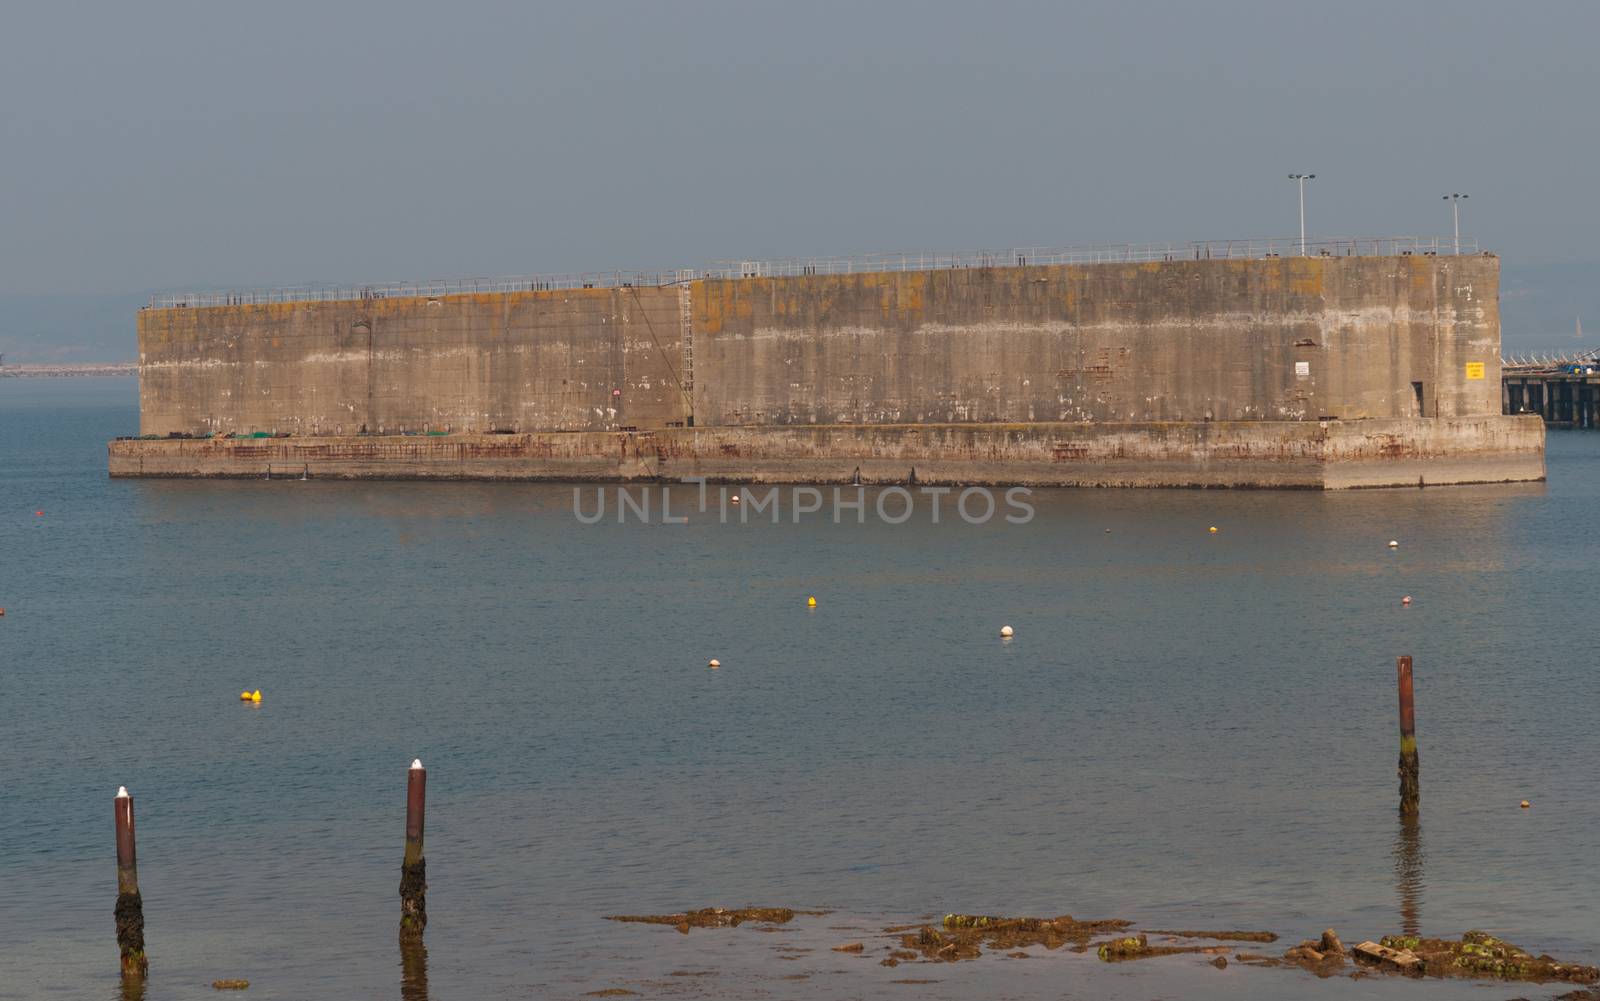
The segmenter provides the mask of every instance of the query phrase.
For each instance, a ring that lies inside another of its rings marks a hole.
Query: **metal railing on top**
[[[1062,248],[1017,248],[961,252],[903,252],[821,257],[715,262],[706,268],[620,271],[344,285],[320,284],[249,290],[161,293],[150,298],[147,308],[173,308],[417,297],[429,298],[458,295],[570,289],[668,286],[701,279],[730,279],[1070,264],[1138,263],[1187,260],[1248,259],[1303,256],[1387,256],[1477,254],[1476,240],[1450,237],[1399,236],[1307,240],[1303,246],[1299,238],[1197,241]]]

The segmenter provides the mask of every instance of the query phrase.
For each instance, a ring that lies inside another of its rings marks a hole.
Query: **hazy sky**
[[[1308,189],[1310,229],[1326,236],[1450,232],[1443,192],[1467,191],[1462,230],[1511,261],[1595,260],[1600,136],[1600,4],[1479,2],[934,3],[785,3],[209,2],[61,3],[7,4],[0,43],[0,294],[87,292],[682,266],[738,257],[1286,235],[1298,227],[1292,170],[1318,173]]]

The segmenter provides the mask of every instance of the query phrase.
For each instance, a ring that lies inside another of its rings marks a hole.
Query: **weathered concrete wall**
[[[1330,488],[1540,480],[1544,477],[1542,421],[1536,416],[1454,419],[1394,419],[1359,421],[1260,421],[1165,423],[970,424],[663,429],[655,432],[184,440],[122,440],[111,443],[109,461],[112,476],[381,478],[385,479],[678,480],[694,477],[744,483],[849,483],[858,475],[865,484],[1226,487]]]
[[[423,430],[489,431],[496,429],[592,430],[663,426],[686,420],[688,402],[675,377],[681,366],[682,289],[619,288],[151,310],[140,312],[141,433],[282,431],[298,435]]]
[[[1291,258],[975,269],[709,281],[694,288],[695,412],[697,425],[1055,421],[1298,420],[1498,414],[1498,260],[1492,256]],[[1421,409],[1413,382],[1423,384]]]
[[[973,269],[705,281],[669,288],[629,288],[149,310],[140,313],[141,433],[285,431],[299,435],[410,430],[515,431],[650,429],[689,422],[689,384],[698,426],[1079,421],[1300,420],[1495,414],[1499,412],[1498,259],[1489,256],[1289,258]]]

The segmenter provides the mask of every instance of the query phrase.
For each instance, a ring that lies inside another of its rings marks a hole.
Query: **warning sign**
[[[1481,362],[1468,362],[1465,366],[1465,377],[1469,380],[1483,380],[1485,377],[1485,363]]]

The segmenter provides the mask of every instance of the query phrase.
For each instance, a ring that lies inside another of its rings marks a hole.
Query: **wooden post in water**
[[[1414,814],[1419,812],[1420,787],[1419,780],[1419,762],[1415,730],[1412,661],[1411,656],[1399,656],[1397,660],[1397,672],[1400,724],[1400,753],[1398,767],[1400,782],[1400,809],[1403,814]]]
[[[427,923],[425,899],[426,883],[424,849],[424,821],[426,772],[419,759],[413,761],[408,773],[407,808],[405,847],[399,891],[401,899],[401,933],[421,934]]]
[[[147,974],[148,963],[145,951],[144,922],[136,866],[133,800],[125,787],[119,787],[114,803],[118,888],[118,895],[114,912],[122,975],[126,977],[143,977]]]

